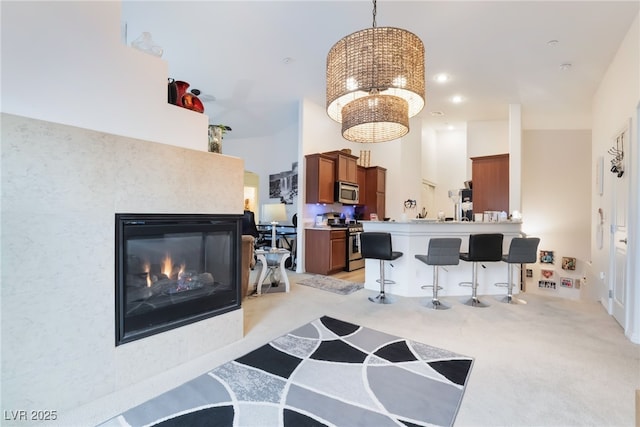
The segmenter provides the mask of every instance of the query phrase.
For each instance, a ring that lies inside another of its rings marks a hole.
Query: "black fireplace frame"
[[[115,342],[116,346],[180,327],[239,309],[241,305],[241,291],[242,221],[243,215],[229,214],[171,214],[115,213]],[[235,286],[235,292],[234,299],[229,305],[173,321],[166,324],[151,326],[139,331],[125,332],[124,327],[125,314],[124,299],[118,287],[124,286],[126,272],[124,271],[125,265],[119,251],[126,253],[123,246],[126,240],[125,233],[125,225],[145,225],[160,226],[175,225],[179,221],[179,228],[187,230],[210,225],[214,227],[224,225],[231,231],[235,237],[232,241],[232,254],[234,260],[233,271]]]

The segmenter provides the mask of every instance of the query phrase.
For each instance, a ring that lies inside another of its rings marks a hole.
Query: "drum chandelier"
[[[355,142],[383,142],[399,138],[409,133],[409,119],[419,113],[425,105],[425,58],[424,46],[419,37],[409,31],[392,27],[376,27],[376,0],[373,0],[373,26],[344,37],[331,48],[327,56],[326,77],[326,105],[328,115],[334,120],[342,124],[342,134],[345,139]]]

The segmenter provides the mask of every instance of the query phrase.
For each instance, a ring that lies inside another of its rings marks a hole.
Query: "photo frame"
[[[562,260],[562,269],[567,270],[575,270],[576,268],[576,258],[572,257],[563,257]]]
[[[541,250],[539,254],[539,257],[540,263],[545,264],[554,264],[554,252],[552,251],[545,250]]]
[[[564,277],[561,279],[560,285],[561,283],[561,287],[568,288],[573,288],[574,286],[574,278]]]
[[[545,279],[549,279],[550,278],[554,275],[554,271],[552,270],[545,269],[541,269],[541,274]]]
[[[556,288],[556,281],[540,280],[538,282],[538,287],[542,289],[548,289],[555,290]]]

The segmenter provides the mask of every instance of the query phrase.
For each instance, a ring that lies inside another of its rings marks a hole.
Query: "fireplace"
[[[231,311],[240,308],[241,268],[241,215],[137,214],[116,214],[116,345],[122,344]]]

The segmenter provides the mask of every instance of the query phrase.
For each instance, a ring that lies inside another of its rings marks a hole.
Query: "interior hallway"
[[[289,272],[291,293],[268,293],[258,297],[248,297],[244,302],[245,336],[241,341],[136,385],[117,395],[111,395],[71,412],[60,414],[59,425],[96,425],[129,408],[205,372],[218,365],[238,357],[297,327],[323,315],[330,316],[446,349],[476,358],[455,426],[634,426],[634,392],[640,385],[640,347],[625,338],[621,328],[598,303],[566,300],[536,295],[523,295],[529,304],[516,306],[501,303],[491,296],[483,299],[492,305],[487,308],[469,308],[456,299],[444,299],[453,305],[451,310],[435,312],[422,307],[423,299],[398,297],[395,304],[382,306],[373,304],[366,299],[374,292],[365,289],[346,296],[294,284],[308,275]]]

